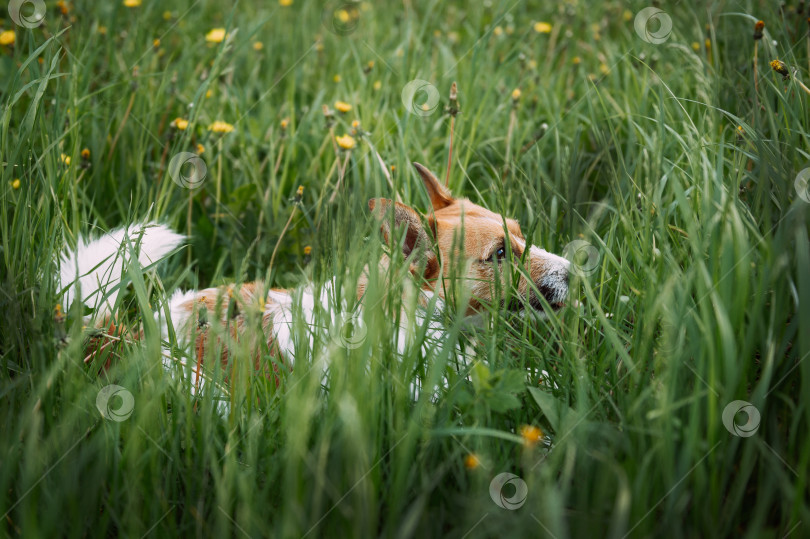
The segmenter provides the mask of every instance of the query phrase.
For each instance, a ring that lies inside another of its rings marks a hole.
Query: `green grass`
[[[322,24],[322,4],[304,0],[285,8],[274,2],[151,1],[130,9],[118,2],[69,2],[66,16],[49,0],[44,26],[27,31],[4,14],[0,27],[17,31],[14,46],[0,46],[0,283],[0,419],[0,525],[7,536],[466,536],[804,536],[809,527],[810,391],[810,205],[798,195],[793,179],[808,163],[810,96],[767,66],[777,57],[809,79],[807,15],[750,1],[664,6],[674,26],[665,43],[646,43],[633,30],[633,16],[648,4],[614,2],[362,3],[354,32],[337,36]],[[402,200],[424,212],[429,202],[409,162],[427,163],[443,179],[448,158],[450,121],[444,110],[451,82],[458,82],[461,113],[456,119],[450,186],[455,193],[519,220],[532,242],[558,254],[574,239],[586,241],[599,251],[597,271],[575,282],[572,295],[582,303],[539,323],[490,314],[483,329],[471,330],[449,311],[447,342],[422,355],[419,337],[399,360],[393,357],[393,324],[399,305],[381,302],[382,284],[370,288],[368,336],[357,349],[340,348],[327,328],[298,328],[296,368],[275,382],[252,374],[250,342],[238,344],[229,415],[220,418],[210,391],[197,400],[160,366],[161,341],[151,317],[171,290],[261,279],[273,286],[292,287],[337,275],[350,291],[363,266],[380,256],[377,227],[367,210],[368,198],[394,196],[373,151],[378,151]],[[190,235],[190,245],[156,271],[128,268],[133,284],[116,311],[126,322],[145,322],[145,338],[85,363],[81,308],[73,305],[64,324],[55,319],[57,254],[80,235],[144,219],[161,220]],[[367,133],[351,153],[340,189],[330,204],[346,152],[336,157],[321,109],[340,99],[354,107],[335,119],[335,134],[349,133],[356,118]],[[199,190],[182,189],[167,174],[170,157],[203,144],[208,176]],[[99,389],[114,382],[134,395],[134,413],[122,423],[103,419],[95,406]],[[723,426],[722,411],[733,400],[750,401],[762,415],[758,431],[751,437],[735,437]],[[526,504],[514,512],[494,505],[489,482],[501,472],[512,472],[527,483]],[[442,97],[437,111],[424,116],[407,112],[400,91],[413,78],[431,82]],[[550,443],[524,448],[519,434],[522,425],[540,426]],[[753,70],[755,19],[766,21],[766,38],[759,42],[756,88]],[[456,343],[476,353],[465,368],[449,353]],[[219,26],[231,32],[225,43],[208,45],[204,35]],[[225,136],[207,131],[216,119],[236,126]],[[418,378],[427,389],[414,401],[409,386]],[[534,21],[551,22],[551,34],[534,32]],[[191,121],[185,132],[170,127],[177,116]],[[327,387],[322,387],[320,364],[331,363]],[[471,451],[482,463],[473,470],[463,464]],[[550,383],[538,383],[540,369],[550,372]],[[512,89],[523,91],[513,107]]]

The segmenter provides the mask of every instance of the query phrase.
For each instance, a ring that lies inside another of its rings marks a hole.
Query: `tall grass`
[[[333,33],[329,8],[315,2],[146,2],[131,9],[118,2],[47,3],[45,26],[27,31],[6,17],[0,25],[16,31],[16,43],[0,48],[3,112],[0,128],[0,265],[1,489],[2,531],[9,536],[502,536],[803,535],[810,521],[808,501],[810,354],[810,204],[799,196],[793,180],[808,163],[808,98],[793,80],[807,78],[807,14],[750,1],[666,7],[673,31],[662,44],[646,43],[632,28],[643,3],[535,2],[361,4],[347,11],[348,32]],[[396,197],[424,212],[429,202],[409,162],[424,162],[444,178],[450,120],[443,108],[453,81],[460,90],[449,186],[456,194],[520,220],[531,242],[557,254],[578,238],[596,248],[594,272],[574,280],[571,305],[542,322],[489,312],[481,329],[469,327],[449,308],[439,343],[418,328],[403,357],[396,356],[394,328],[401,304],[382,300],[403,286],[373,279],[365,299],[367,336],[356,349],[339,345],[329,311],[350,310],[355,280],[382,255],[375,222],[366,209],[370,197]],[[229,413],[219,414],[214,390],[192,396],[184,384],[161,367],[163,345],[182,355],[173,339],[163,344],[153,317],[172,290],[260,280],[273,287],[321,286],[336,276],[340,295],[312,327],[297,325],[295,369],[280,364],[276,379],[253,374],[252,360],[279,361],[249,338],[234,344]],[[130,287],[115,310],[124,324],[144,326],[143,340],[109,347],[86,362],[86,333],[79,304],[58,316],[57,254],[81,235],[150,218],[189,234],[190,246],[155,270],[129,266]],[[200,152],[208,170],[201,189],[183,189],[168,174],[170,159],[180,152]],[[95,405],[99,390],[110,384],[122,386],[134,396],[134,413],[123,422],[103,419]],[[516,474],[528,487],[524,506],[503,510],[490,497],[491,480],[503,471]],[[750,402],[762,417],[753,437],[734,436],[723,424],[723,410],[735,399]],[[431,114],[415,114],[402,104],[401,89],[414,78],[432,83],[443,100]],[[355,119],[366,133],[352,151],[335,150],[322,110],[339,99],[354,105],[350,113],[335,113],[334,134],[350,133]],[[766,36],[759,44],[758,93],[752,76],[755,20],[766,21]],[[798,71],[786,82],[766,64],[777,57]],[[524,424],[542,428],[544,442],[528,444],[520,434]],[[205,34],[219,26],[230,34],[222,43],[206,43]],[[234,124],[234,132],[219,135],[207,129],[216,119]],[[535,32],[535,21],[550,22],[551,33]],[[185,131],[171,126],[176,117],[190,121]],[[374,151],[391,173],[391,188]]]

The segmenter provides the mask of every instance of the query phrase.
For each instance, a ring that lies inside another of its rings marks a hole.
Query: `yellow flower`
[[[601,63],[599,67],[601,73],[604,74],[608,74],[609,72],[609,68],[606,64],[602,63]]]
[[[256,51],[260,51],[262,50],[264,46],[262,42],[258,41],[253,43],[253,49]]]
[[[123,5],[132,8],[141,6],[142,0],[124,0]]]
[[[304,192],[304,187],[303,185],[299,185],[297,189],[296,196],[300,198],[303,194]]]
[[[280,126],[282,130],[286,130],[287,129],[289,124],[289,119],[287,118],[281,119]]]
[[[373,89],[376,91],[380,90],[382,86],[382,84],[380,80],[376,80],[373,85]]]
[[[572,63],[575,65],[577,65],[581,63],[581,58],[578,56],[574,56],[572,59]]]
[[[213,92],[210,88],[208,91],[207,89],[205,96],[206,98],[210,98],[213,94]]]
[[[787,65],[783,62],[779,60],[774,60],[769,63],[772,69],[786,78],[789,76],[789,71]]]
[[[539,33],[550,33],[552,29],[552,27],[550,23],[544,22],[536,22],[533,27],[536,32]]]
[[[87,160],[89,159],[91,154],[89,149],[88,148],[84,148],[81,152],[81,155],[82,159]]]
[[[189,122],[188,120],[178,117],[173,121],[171,125],[178,129],[178,130],[183,131],[187,129]]]
[[[196,150],[198,155],[202,155],[205,151],[205,147],[201,144],[198,143],[196,147]]]
[[[14,30],[8,30],[0,32],[0,45],[6,46],[14,44],[16,40],[16,34]]]
[[[354,120],[351,125],[352,125],[352,127],[356,129],[360,127],[360,123],[359,120]]]
[[[223,121],[216,121],[209,126],[209,130],[210,130],[216,133],[229,133],[233,131],[234,127],[233,125]]]
[[[336,101],[334,105],[337,110],[342,113],[346,113],[352,110],[352,106],[349,104],[345,102],[341,101]]]
[[[333,78],[334,82],[339,83],[341,80],[341,76],[339,74],[335,74]]]
[[[530,425],[523,425],[520,430],[520,434],[523,439],[526,446],[534,446],[542,439],[543,435],[542,431],[537,427]]]
[[[291,0],[279,0],[279,5],[283,7],[287,7],[292,5],[293,1]]]
[[[354,138],[347,134],[342,135],[344,136],[337,136],[336,141],[340,148],[347,150],[350,150],[354,148],[356,144],[356,142]]]
[[[167,21],[172,19],[172,12],[167,10],[168,11],[164,11],[162,15],[163,19]]]
[[[60,162],[67,166],[69,166],[71,161],[71,157],[63,153],[61,154],[60,155]]]
[[[623,18],[625,22],[628,22],[633,19],[634,15],[630,10],[625,10],[623,13]]]
[[[501,36],[503,33],[503,28],[500,26],[496,26],[493,31],[493,33],[497,38],[497,36]]]
[[[522,94],[521,90],[519,88],[515,88],[511,94],[512,99],[515,101],[519,100]]]
[[[304,255],[308,256],[310,255],[312,250],[311,246],[308,245],[304,247],[303,250]]]
[[[107,33],[107,27],[105,26],[98,26],[97,30],[99,34],[104,35],[108,34]]]
[[[464,462],[464,466],[468,469],[472,470],[477,468],[482,464],[478,456],[472,453],[470,453],[465,457]]]
[[[699,52],[700,48],[700,43],[696,42],[692,42],[691,45],[692,49],[696,52]]]
[[[226,32],[224,28],[216,28],[211,30],[206,34],[205,39],[207,42],[216,43],[220,43],[224,40],[226,36]]]
[[[160,39],[154,39],[153,42],[153,47],[156,48],[160,47],[161,41],[160,43]]]
[[[11,185],[12,189],[16,190],[20,188],[21,184],[21,183],[19,179],[14,179],[11,183]]]

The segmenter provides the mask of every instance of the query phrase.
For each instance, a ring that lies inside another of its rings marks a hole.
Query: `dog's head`
[[[412,271],[418,271],[423,277],[427,287],[443,298],[451,291],[464,292],[470,298],[468,314],[474,314],[485,304],[491,304],[500,297],[509,296],[505,291],[511,291],[511,301],[500,300],[507,308],[521,310],[528,307],[536,311],[544,311],[544,303],[538,296],[545,298],[545,303],[555,310],[561,307],[568,293],[569,261],[534,246],[528,247],[517,221],[488,210],[465,199],[455,199],[428,169],[417,163],[413,163],[424,182],[432,204],[432,213],[423,216],[408,206],[386,199],[371,199],[368,206],[380,220],[383,236],[389,244],[397,243],[411,263]],[[391,234],[391,222],[401,232]]]

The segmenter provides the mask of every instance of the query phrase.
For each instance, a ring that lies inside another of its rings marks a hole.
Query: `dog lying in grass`
[[[414,162],[430,198],[432,212],[426,216],[403,204],[382,198],[369,200],[369,209],[379,221],[383,238],[391,249],[401,249],[413,282],[418,286],[422,305],[432,302],[444,305],[450,290],[468,299],[465,315],[474,316],[486,306],[497,302],[498,290],[513,290],[512,298],[498,303],[499,308],[542,314],[562,307],[568,293],[569,261],[534,246],[528,246],[518,223],[462,198],[455,198],[426,167]],[[172,328],[179,344],[187,349],[194,360],[191,375],[194,391],[199,390],[204,370],[204,359],[212,356],[212,346],[216,343],[227,380],[229,365],[228,347],[221,342],[230,338],[236,343],[249,325],[260,325],[267,350],[276,361],[272,362],[274,373],[261,361],[262,353],[255,354],[255,368],[268,376],[275,375],[280,364],[292,369],[295,354],[292,332],[294,318],[313,324],[316,306],[322,305],[327,313],[335,291],[335,281],[316,291],[311,285],[298,290],[268,289],[260,282],[173,293],[166,309],[157,314],[164,341],[168,341]],[[60,287],[68,305],[76,298],[93,310],[92,325],[120,335],[124,330],[116,325],[113,313],[126,265],[136,252],[139,264],[144,267],[160,262],[183,244],[185,238],[162,224],[138,224],[111,232],[93,240],[81,239],[76,249],[65,252],[61,259]],[[356,286],[357,300],[361,305],[371,276],[368,267]],[[380,273],[387,273],[390,259],[385,255],[380,264]],[[228,329],[226,333],[212,333],[212,321]],[[165,367],[172,368],[173,360],[170,351],[165,351]],[[431,322],[430,332],[441,334],[443,327]],[[127,331],[130,338],[137,340],[143,333]],[[401,351],[405,341],[400,339],[399,346]]]

